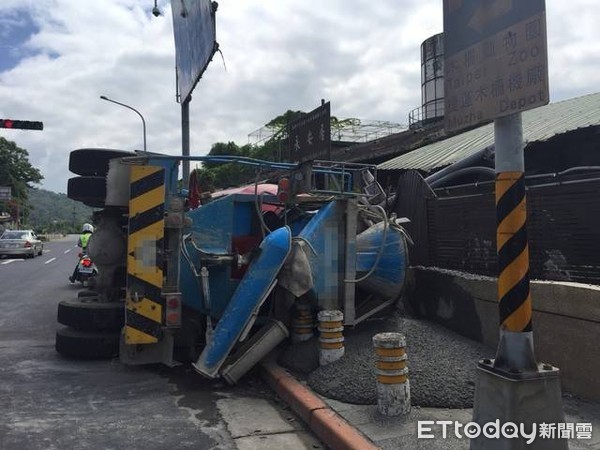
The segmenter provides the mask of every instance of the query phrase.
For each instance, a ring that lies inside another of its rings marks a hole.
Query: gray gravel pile
[[[312,389],[326,397],[353,404],[376,404],[377,400],[374,370],[375,364],[374,350],[372,344],[372,336],[380,332],[396,331],[406,335],[409,373],[411,392],[411,404],[419,406],[453,408],[466,408],[473,406],[476,361],[484,357],[494,357],[494,350],[459,335],[433,323],[398,316],[393,318],[370,320],[358,325],[354,330],[346,330],[345,355],[341,359],[326,366],[317,368],[308,375],[308,383]],[[284,352],[279,363],[293,370],[306,373],[311,364],[315,367],[318,362],[316,339],[300,345],[296,344]],[[300,362],[308,357],[309,364]]]

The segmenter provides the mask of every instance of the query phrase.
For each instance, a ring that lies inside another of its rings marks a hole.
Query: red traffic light
[[[29,121],[6,119],[0,119],[0,128],[18,129],[33,130],[43,130],[43,123],[38,121]]]

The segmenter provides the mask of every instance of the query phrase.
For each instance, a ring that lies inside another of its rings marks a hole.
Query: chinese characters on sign
[[[456,49],[457,45],[449,46],[455,49],[455,53],[446,53],[444,81],[446,130],[453,131],[472,126],[485,121],[545,105],[549,102],[547,68],[547,54],[545,12],[541,11],[524,18],[517,15],[519,5],[506,1],[494,0],[490,6],[503,4],[510,9],[488,9],[491,16],[485,23],[487,28],[481,28],[482,19],[478,16],[473,15],[466,24],[468,31],[456,39],[464,42],[466,46]],[[519,20],[512,22],[510,15],[514,13]],[[474,18],[478,18],[479,27],[474,27]],[[447,40],[453,39],[453,35],[446,35]],[[480,7],[474,14],[482,14]]]
[[[310,160],[327,158],[329,156],[331,139],[330,124],[330,103],[328,102],[288,124],[288,131],[290,150],[290,160],[298,162],[302,162]]]

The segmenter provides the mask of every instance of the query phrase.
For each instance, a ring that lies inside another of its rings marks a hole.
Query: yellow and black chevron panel
[[[146,344],[157,343],[160,337],[164,307],[164,300],[161,294],[163,286],[163,257],[165,196],[165,172],[163,168],[151,166],[132,166],[130,181],[129,221],[128,236],[126,317],[125,340],[126,344]]]
[[[529,274],[529,259],[528,242],[526,228],[526,202],[524,172],[503,172],[497,174],[496,179],[497,244],[499,269],[498,292],[501,327],[506,330],[516,332],[527,332],[532,330],[532,309]]]

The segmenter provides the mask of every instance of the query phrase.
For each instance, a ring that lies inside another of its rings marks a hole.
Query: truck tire
[[[92,290],[88,289],[83,289],[85,290],[82,290],[77,293],[77,297],[80,299],[86,297],[94,297],[98,296],[98,293]]]
[[[90,296],[69,300],[59,301],[57,318],[58,322],[79,331],[119,331],[124,325],[124,304],[121,302],[98,302],[96,297],[88,297]]]
[[[106,192],[106,178],[101,176],[81,176],[68,179],[67,194],[68,198],[77,201],[79,201],[91,207],[98,208],[102,208],[105,206]]]
[[[77,175],[86,176],[97,176],[104,177],[107,175],[110,159],[128,156],[135,156],[135,153],[121,150],[90,148],[85,148],[71,151],[69,161],[69,170]]]
[[[83,332],[66,327],[57,330],[56,335],[55,347],[57,352],[64,356],[81,359],[101,359],[112,358],[118,356],[120,332]]]

